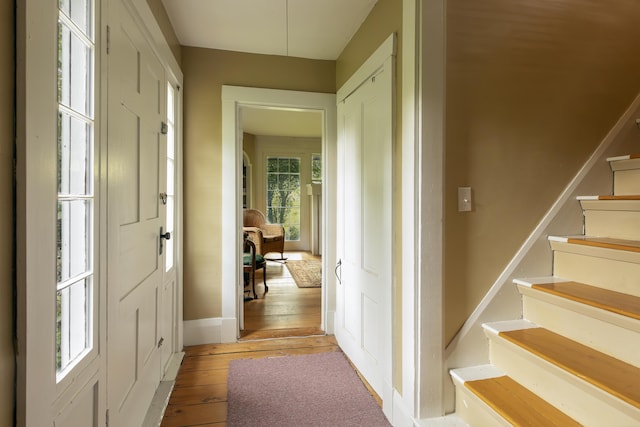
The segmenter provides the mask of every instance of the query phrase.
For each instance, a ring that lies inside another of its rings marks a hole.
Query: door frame
[[[241,107],[251,107],[281,109],[296,111],[310,110],[320,112],[323,118],[322,129],[323,187],[322,211],[323,215],[322,234],[322,292],[321,327],[327,334],[332,334],[334,329],[335,297],[335,280],[332,274],[336,253],[332,245],[335,239],[336,224],[335,201],[336,171],[335,167],[336,151],[336,109],[335,94],[231,86],[223,85],[222,91],[222,240],[227,248],[233,248],[222,252],[222,311],[221,342],[234,342],[238,340],[240,328],[239,283],[241,283],[241,266],[239,262],[242,253],[239,229],[242,222],[240,173],[242,166],[242,152]]]

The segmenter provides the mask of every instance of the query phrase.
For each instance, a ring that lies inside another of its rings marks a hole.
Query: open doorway
[[[258,264],[266,267],[254,270],[249,265],[244,265],[244,321],[240,333],[240,339],[251,339],[323,334],[321,326],[322,291],[321,263],[322,197],[322,152],[323,116],[320,111],[256,106],[242,106],[239,114],[242,139],[243,164],[241,169],[243,222],[240,229],[254,245],[244,247],[243,262],[251,263],[251,252],[255,247]],[[255,279],[257,293],[253,288]]]
[[[336,137],[335,132],[335,95],[304,92],[223,86],[223,228],[225,241],[235,242],[236,252],[223,253],[223,316],[223,341],[231,341],[231,320],[235,321],[234,336],[239,339],[241,330],[245,329],[244,302],[244,275],[241,263],[242,257],[243,196],[243,181],[242,168],[243,162],[244,134],[251,133],[249,121],[243,120],[254,112],[272,114],[283,112],[315,114],[320,120],[320,153],[315,148],[311,154],[320,154],[324,164],[322,172],[322,196],[316,209],[321,218],[317,226],[316,243],[321,259],[322,287],[317,290],[320,295],[320,315],[319,330],[332,334],[335,308],[335,282],[330,265],[335,264],[335,248],[327,241],[335,241],[329,236],[335,236],[335,168],[330,167],[335,160]],[[250,160],[252,176],[264,175],[263,184],[258,184],[256,179],[252,180],[250,203],[264,210],[265,217],[269,218],[270,209],[282,209],[282,206],[275,206],[269,198],[267,183],[268,159],[272,158],[272,166],[276,165],[277,173],[295,173],[297,166],[290,160],[298,157],[282,149],[268,149]],[[285,257],[292,261],[296,258],[303,260],[310,251],[312,237],[307,237],[307,243],[292,238],[297,234],[311,236],[309,220],[303,220],[299,230],[290,216],[285,223],[290,239],[286,242]],[[270,295],[275,295],[271,277],[277,281],[291,280],[289,268],[282,262],[274,264],[270,262],[266,269]],[[301,187],[299,197],[311,198],[305,185],[312,183],[308,179]],[[262,283],[262,278],[258,272],[257,283]],[[308,230],[304,233],[300,232],[303,224]],[[308,156],[310,170],[313,156]],[[275,121],[267,118],[271,124]]]

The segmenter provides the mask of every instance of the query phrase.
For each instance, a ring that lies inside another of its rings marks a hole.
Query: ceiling
[[[272,55],[278,55],[327,60],[335,60],[339,55],[370,12],[377,0],[162,0],[181,45]]]
[[[378,0],[162,0],[181,45],[269,55],[278,55],[323,60],[336,60]],[[321,137],[322,121],[320,113],[256,108],[245,108],[243,112],[243,131],[257,135],[267,135],[305,137]]]

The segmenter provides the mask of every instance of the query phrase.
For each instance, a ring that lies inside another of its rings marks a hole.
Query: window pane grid
[[[92,303],[92,289],[91,278],[87,277],[61,290],[57,291],[56,296],[57,307],[56,314],[56,367],[58,372],[67,370],[85,354],[92,345],[92,335],[86,331],[90,331]]]
[[[167,196],[165,226],[166,231],[171,233],[172,238],[166,241],[165,271],[169,271],[174,265],[174,249],[175,245],[174,220],[175,198],[175,113],[175,102],[174,89],[172,85],[168,83],[167,88],[167,124],[168,129],[166,141],[166,150],[167,154],[166,165],[166,192]]]
[[[65,5],[61,5],[59,9],[59,20],[65,24],[72,31],[77,34],[80,38],[84,39],[86,44],[90,46],[94,45],[94,35],[92,22],[93,20],[91,12],[92,10],[90,2],[73,0],[71,2],[67,1],[59,2],[62,3],[68,3]],[[70,10],[71,3],[78,5],[84,4],[85,8],[77,13],[76,14],[77,9],[73,10]]]
[[[89,269],[89,271],[83,273],[62,282],[58,282],[57,285],[56,289],[58,292],[70,287],[79,282],[91,277],[93,275],[93,271]]]
[[[93,158],[92,148],[93,144],[93,122],[68,112],[70,110],[60,107],[58,117],[58,192],[60,196],[76,195],[78,197],[91,196],[93,192],[92,164],[89,160]]]
[[[55,361],[58,381],[62,379],[93,347],[93,264],[94,200],[93,193],[94,171],[94,88],[95,80],[94,9],[93,0],[58,0],[58,71],[57,76],[58,104],[57,165],[57,189],[58,193],[56,235],[56,354]]]
[[[285,227],[285,239],[288,241],[296,241],[300,239],[300,158],[267,157],[267,218],[269,222],[281,224]]]
[[[93,83],[94,55],[94,43],[75,27],[64,15],[60,13],[58,36],[59,47],[58,70],[58,99],[60,104],[89,117],[93,118]]]

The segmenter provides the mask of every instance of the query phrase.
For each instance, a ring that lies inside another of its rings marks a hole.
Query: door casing
[[[336,174],[335,169],[336,147],[336,106],[334,94],[254,88],[249,87],[223,86],[222,92],[222,240],[230,250],[222,251],[222,309],[221,342],[234,342],[239,338],[241,308],[240,303],[241,292],[237,284],[241,282],[241,241],[239,232],[242,222],[241,197],[242,139],[240,112],[242,107],[319,111],[323,115],[322,137],[323,173],[323,184],[325,188],[323,200],[323,250],[322,267],[323,275],[321,327],[327,334],[332,334],[335,308],[335,279],[331,273],[335,264],[335,247],[326,243],[334,241],[335,231],[335,196]]]

